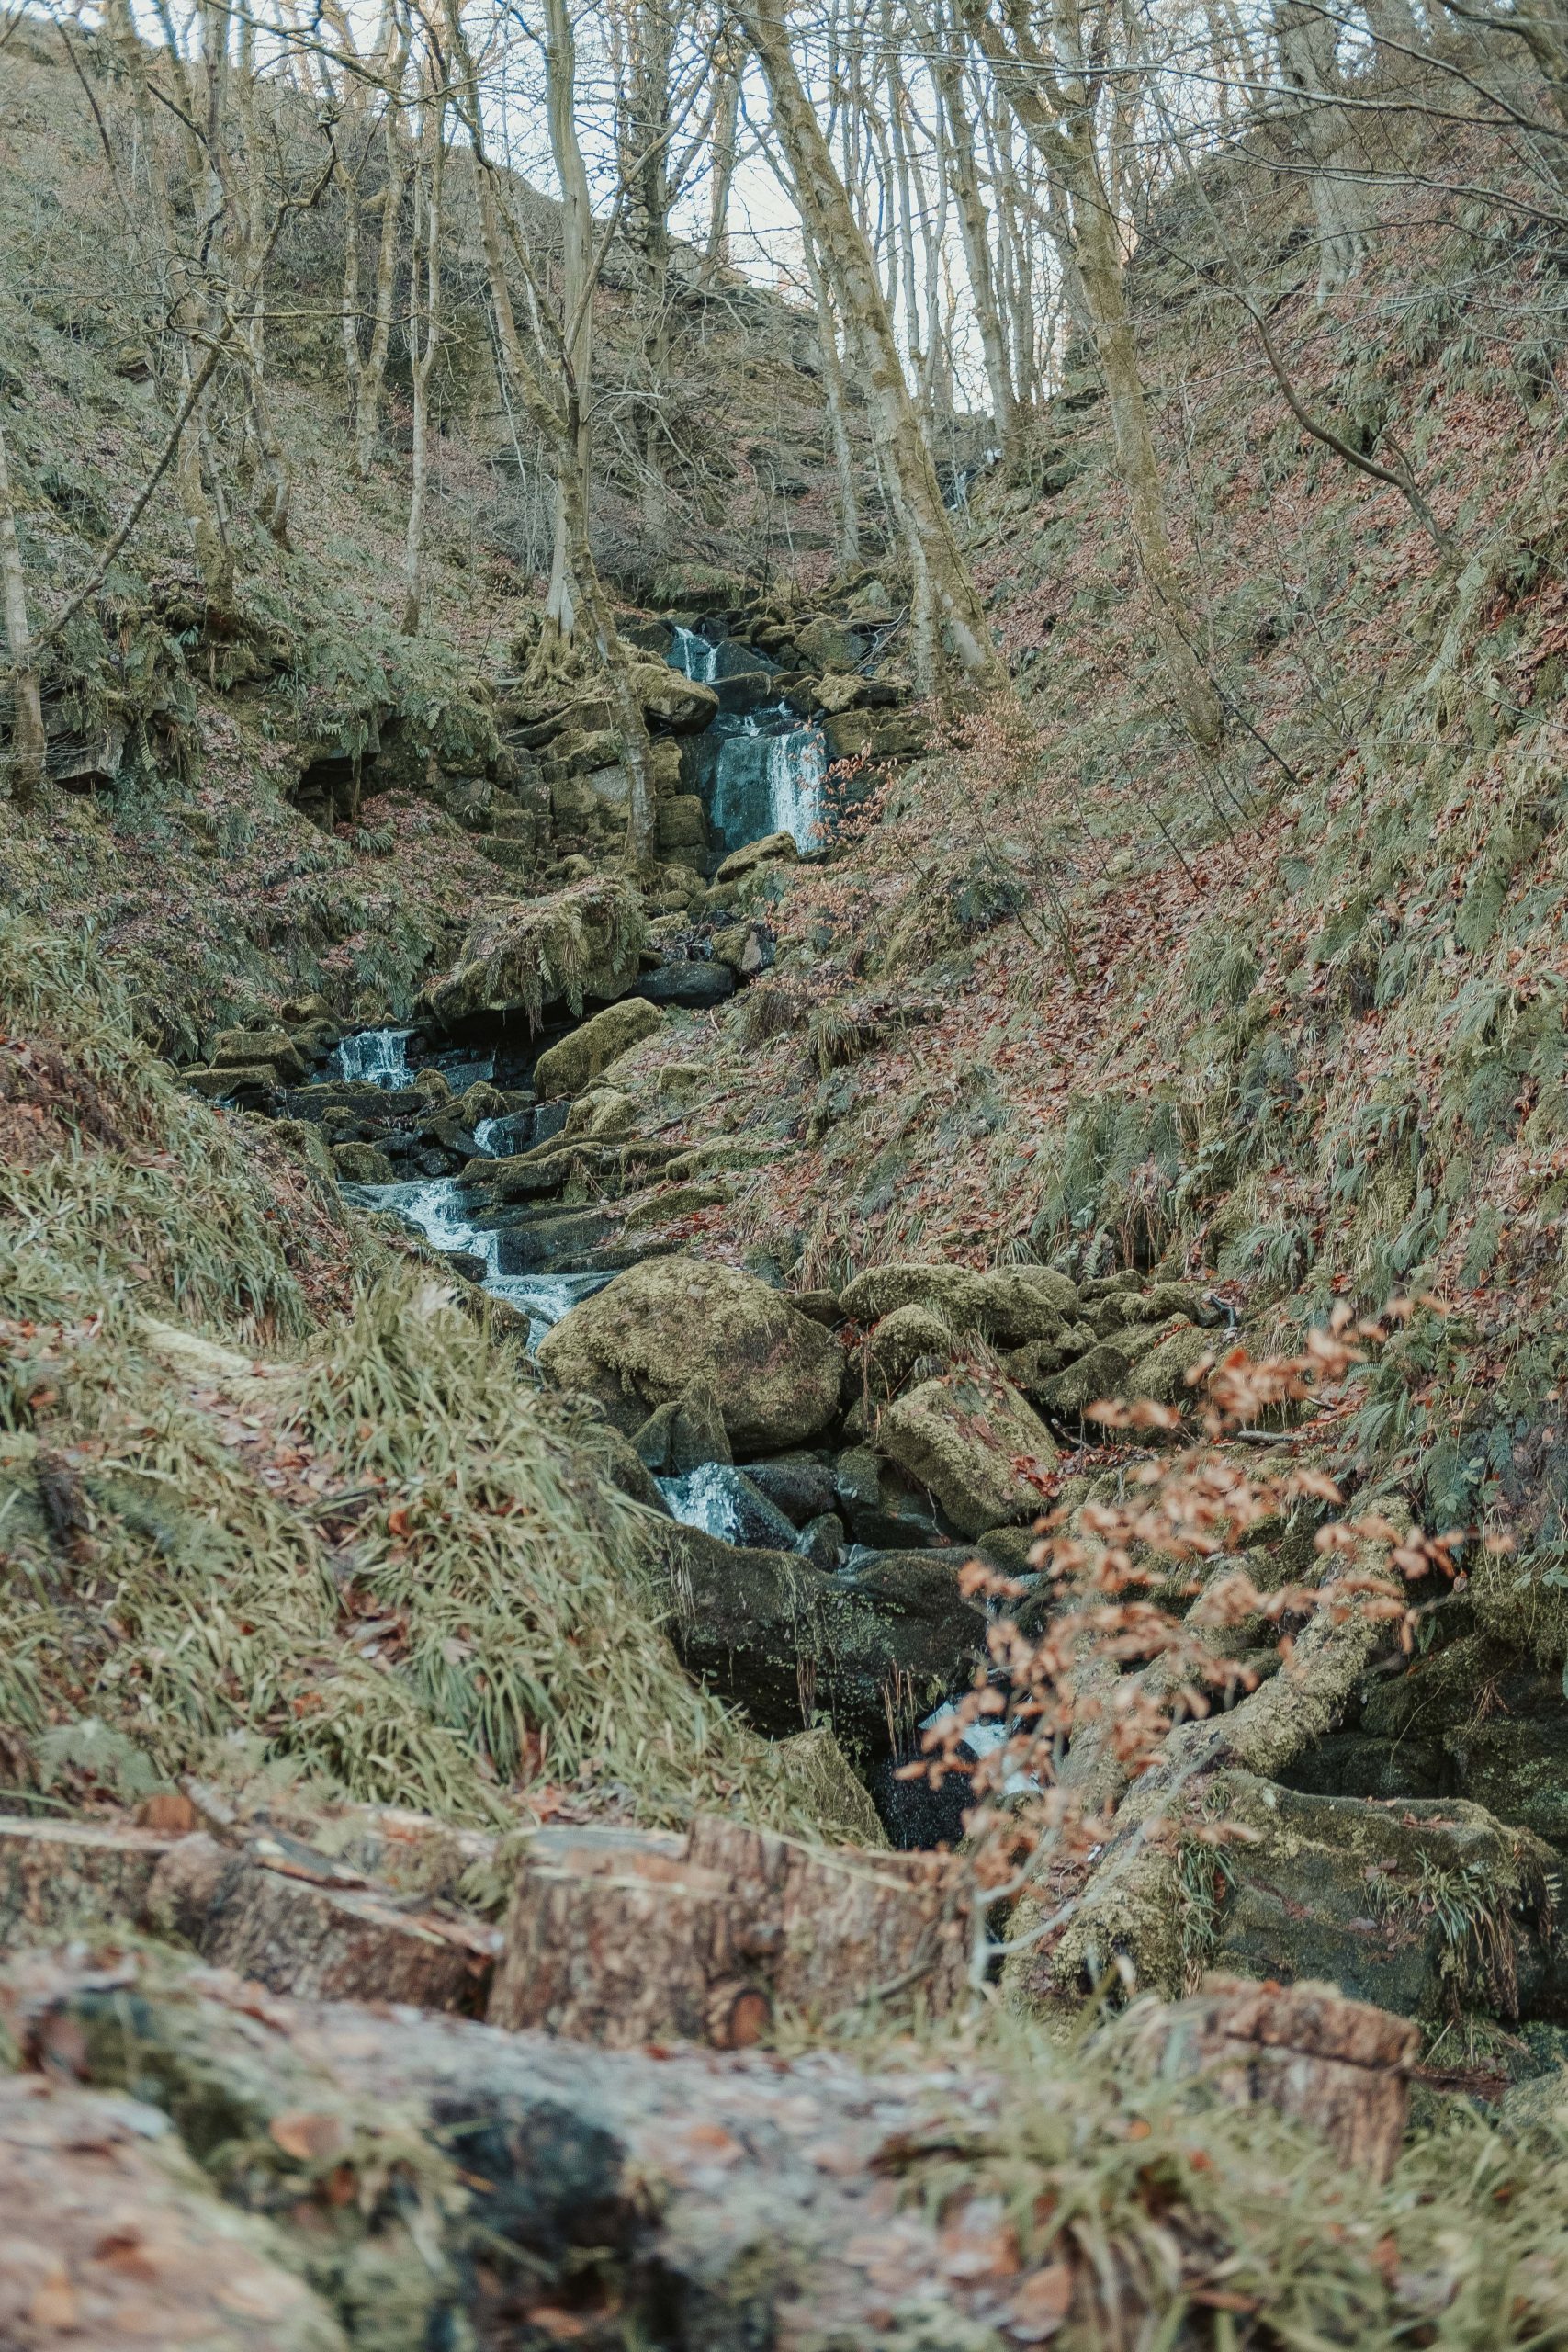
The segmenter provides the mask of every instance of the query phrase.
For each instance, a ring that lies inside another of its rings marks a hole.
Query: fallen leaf
[[[323,2162],[340,2155],[346,2144],[347,2134],[341,2119],[334,2115],[301,2110],[288,2110],[275,2117],[268,2127],[271,2139],[286,2154],[299,2161]]]

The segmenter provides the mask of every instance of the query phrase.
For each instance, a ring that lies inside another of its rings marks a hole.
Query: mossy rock
[[[610,1418],[631,1435],[658,1406],[672,1401],[696,1378],[718,1393],[729,1442],[737,1451],[775,1452],[807,1441],[827,1426],[838,1409],[843,1354],[829,1331],[795,1310],[784,1295],[750,1275],[710,1261],[682,1255],[649,1259],[573,1308],[541,1342],[537,1360],[553,1379],[598,1396]]]
[[[942,1316],[927,1306],[910,1303],[881,1319],[870,1336],[863,1352],[874,1396],[892,1394],[922,1358],[935,1357],[946,1360],[953,1351],[956,1336]]]
[[[330,1147],[331,1158],[334,1171],[340,1182],[368,1185],[387,1184],[395,1181],[395,1171],[389,1158],[374,1146],[361,1142],[347,1142]]]
[[[1096,1402],[1121,1397],[1125,1388],[1130,1370],[1130,1359],[1122,1348],[1111,1341],[1102,1340],[1059,1373],[1041,1383],[1038,1397],[1047,1409],[1066,1417],[1080,1418]]]
[[[645,1040],[661,1026],[664,1017],[659,1008],[637,997],[607,1006],[540,1057],[535,1070],[535,1086],[541,1102],[575,1095],[621,1055]]]
[[[1045,1267],[1019,1267],[982,1272],[943,1262],[900,1261],[865,1271],[850,1283],[842,1294],[843,1311],[850,1319],[870,1325],[907,1306],[919,1306],[944,1317],[954,1330],[977,1329],[1002,1346],[1019,1346],[1032,1340],[1055,1338],[1078,1306],[1078,1292],[1068,1277]]]
[[[522,1011],[536,1021],[546,1003],[564,1002],[576,1013],[591,996],[612,1001],[625,995],[637,979],[647,922],[640,896],[630,884],[615,877],[588,877],[539,899],[492,899],[480,903],[453,972],[429,989],[425,1001],[435,1020],[451,1023],[478,1013]]]
[[[1123,1393],[1129,1401],[1145,1400],[1167,1406],[1178,1406],[1189,1401],[1194,1391],[1188,1375],[1214,1351],[1210,1335],[1188,1325],[1162,1339],[1148,1351],[1134,1358]]]
[[[1016,1465],[1021,1460],[1048,1470],[1059,1458],[1055,1440],[1024,1398],[1006,1382],[956,1374],[948,1379],[927,1381],[897,1400],[881,1416],[876,1433],[877,1449],[933,1494],[949,1522],[963,1534],[976,1535],[987,1528],[1035,1516],[1041,1506],[1040,1491]]]

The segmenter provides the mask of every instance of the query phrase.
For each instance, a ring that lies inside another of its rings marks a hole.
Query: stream
[[[822,786],[828,763],[823,730],[798,717],[784,700],[754,701],[775,665],[756,650],[676,628],[667,660],[682,676],[715,686],[722,706],[712,724],[690,742],[710,827],[724,854],[778,831],[789,831],[804,850],[818,839],[823,820]],[[364,1206],[398,1215],[439,1251],[481,1261],[483,1288],[529,1317],[531,1348],[576,1304],[614,1278],[604,1272],[515,1274],[501,1271],[502,1235],[470,1223],[462,1179],[446,1177],[344,1188]],[[416,1074],[407,1057],[414,1029],[387,1027],[345,1035],[333,1056],[333,1076],[393,1092],[411,1088]],[[736,1502],[724,1479],[670,1481],[666,1495],[675,1517],[716,1533],[730,1533],[736,1523]],[[423,1065],[440,1069],[455,1094],[494,1073],[494,1059],[438,1050]],[[481,1120],[472,1132],[480,1155],[501,1157],[512,1148],[512,1119]]]

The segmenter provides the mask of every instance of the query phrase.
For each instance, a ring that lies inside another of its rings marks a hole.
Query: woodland
[[[0,19],[0,2346],[259,2352],[1305,2352],[1568,2346],[1568,144],[1565,0],[32,0]]]

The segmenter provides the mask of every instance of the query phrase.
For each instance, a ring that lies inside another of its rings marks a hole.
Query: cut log
[[[0,1817],[0,1949],[70,1938],[118,1923],[128,1928],[141,1921],[156,1869],[178,1842],[175,1837],[128,1824],[46,1821],[24,1817]]]
[[[202,1835],[181,1840],[162,1863],[149,1891],[145,1915],[154,1928],[184,1935],[209,1962],[226,1966],[274,1991],[322,1999],[372,1998],[457,2014],[482,2015],[499,1938],[478,1921],[445,1917],[433,1910],[397,1907],[389,1890],[324,1883],[247,1853],[234,1853]]]
[[[1156,2009],[1136,2031],[1140,2052],[1167,2075],[1199,2076],[1232,2105],[1266,2104],[1322,2132],[1344,2160],[1381,2180],[1388,2177],[1400,2152],[1407,2119],[1409,2070],[1419,2055],[1419,2027],[1371,2005],[1344,1998],[1334,1985],[1308,1982],[1287,1987],[1213,1975],[1197,1996]]]
[[[948,1857],[840,1849],[823,1852],[723,1817],[700,1816],[685,1838],[619,1830],[547,1830],[531,1840],[510,1912],[488,2018],[510,2030],[533,2025],[615,2049],[679,2039],[734,2049],[756,2042],[783,2008],[819,2018],[858,2004],[919,1990],[930,2010],[949,2008],[965,1983],[966,1933],[955,1866]]]

